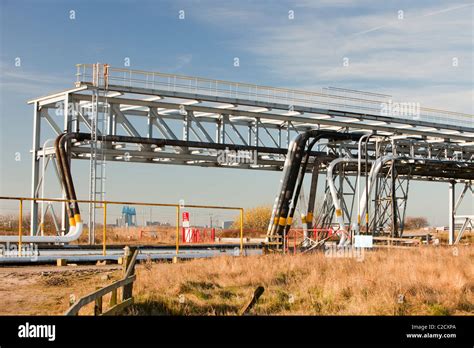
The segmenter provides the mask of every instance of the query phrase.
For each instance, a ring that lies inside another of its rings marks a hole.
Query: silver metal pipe
[[[83,224],[80,220],[75,226],[70,226],[69,232],[63,236],[22,236],[22,243],[68,243],[77,240],[81,236],[83,229]],[[15,243],[19,242],[19,236],[0,236],[0,242],[4,242]]]
[[[357,212],[359,212],[360,208],[360,190],[361,170],[361,161],[362,157],[361,154],[362,142],[364,139],[369,137],[373,133],[367,133],[362,136],[359,140],[358,145],[358,162],[357,183]],[[361,218],[361,217],[358,213],[357,218],[357,224],[360,228]]]
[[[374,161],[371,170],[369,174],[368,188],[366,188],[368,195],[363,195],[361,199],[360,208],[358,214],[361,216],[363,216],[368,208],[368,201],[367,196],[370,197],[373,189],[374,183],[381,169],[385,163],[396,158],[392,155],[387,155],[381,157]],[[356,227],[356,233],[359,234],[359,229]]]

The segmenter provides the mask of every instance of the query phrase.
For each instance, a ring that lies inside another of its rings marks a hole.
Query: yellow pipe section
[[[106,232],[107,214],[107,205],[108,204],[104,203],[103,208],[103,243],[102,241],[103,247],[103,256],[106,256]]]
[[[303,214],[301,214],[301,222],[304,224],[308,223],[307,222],[307,217]],[[291,225],[291,221],[287,223],[289,224],[287,225]]]
[[[80,214],[76,214],[75,213],[74,218],[76,225],[77,223],[81,223],[82,221],[81,222],[81,218]]]
[[[244,211],[241,207],[240,212],[240,255],[243,255],[243,215]]]
[[[22,228],[23,210],[23,201],[24,200],[20,199],[19,204],[19,226],[18,230],[19,236],[18,251],[20,257],[22,254]]]
[[[178,204],[176,207],[176,255],[178,255],[179,251],[179,230],[180,212],[180,208]]]

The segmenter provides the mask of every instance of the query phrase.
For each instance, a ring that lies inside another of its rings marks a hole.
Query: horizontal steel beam
[[[169,91],[158,89],[150,89],[144,88],[113,85],[109,85],[107,89],[126,93],[130,93],[148,95],[158,95],[162,97],[166,97],[215,102],[219,103],[240,105],[260,107],[270,109],[289,110],[291,105],[292,111],[299,112],[353,118],[360,118],[365,120],[380,121],[391,123],[403,124],[415,126],[421,126],[430,128],[456,130],[462,132],[473,132],[472,128],[424,121],[416,120],[412,119],[408,120],[401,118],[397,118],[363,113],[347,112],[335,110],[277,103],[250,100],[192,93]],[[91,88],[91,86],[87,83],[84,84]]]
[[[291,116],[272,113],[268,112],[262,113],[254,112],[246,110],[230,109],[221,109],[213,107],[194,105],[185,105],[177,103],[148,101],[124,98],[106,98],[109,103],[128,105],[138,105],[155,108],[161,108],[179,110],[183,107],[188,111],[213,113],[218,114],[228,114],[234,116],[244,116],[256,119],[260,118],[261,122],[268,120],[279,121],[282,123],[290,121],[293,123],[308,124],[315,126],[322,125],[336,126],[343,128],[349,128],[353,130],[385,131],[394,134],[407,134],[438,138],[453,139],[465,141],[473,141],[474,137],[474,129],[471,129],[472,135],[464,134],[444,134],[439,131],[422,131],[415,128],[401,128],[379,125],[375,125],[342,122],[334,119],[311,118],[302,116]],[[74,95],[73,99],[84,100],[88,96],[80,96]],[[184,114],[181,118],[184,119]]]

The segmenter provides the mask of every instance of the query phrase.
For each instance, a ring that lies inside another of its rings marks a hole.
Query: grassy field
[[[367,252],[360,258],[331,258],[320,252],[306,255],[271,255],[240,257],[222,257],[210,259],[198,259],[176,263],[142,261],[136,268],[137,278],[134,287],[135,304],[126,314],[133,315],[235,315],[248,300],[257,286],[261,285],[266,288],[264,293],[250,314],[257,315],[474,315],[474,246],[453,247],[416,247],[408,249],[386,249]],[[69,266],[65,267],[39,266],[0,268],[0,315],[28,314],[39,315],[63,314],[69,306],[69,296],[74,293],[76,299],[121,278],[120,266]],[[80,314],[92,314],[93,303]]]
[[[292,256],[272,255],[238,258],[226,257],[204,260],[196,260],[175,264],[148,264],[138,268],[138,279],[135,290],[137,304],[133,307],[130,314],[207,315],[234,315],[244,305],[258,285],[264,285],[265,291],[252,313],[258,315],[468,315],[474,314],[474,275],[473,271],[474,251],[473,247],[443,248],[426,247],[407,250],[379,250],[366,253],[362,261],[352,258],[328,258],[322,253]]]

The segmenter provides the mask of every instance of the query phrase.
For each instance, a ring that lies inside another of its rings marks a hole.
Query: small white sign
[[[190,227],[190,223],[189,212],[184,212],[183,211],[182,216],[183,224],[182,222],[183,227],[188,228]]]
[[[372,248],[373,246],[373,236],[369,235],[358,235],[354,236],[354,247],[359,248]]]
[[[191,243],[193,240],[193,233],[192,229],[188,228],[185,228],[185,242],[187,243]]]

